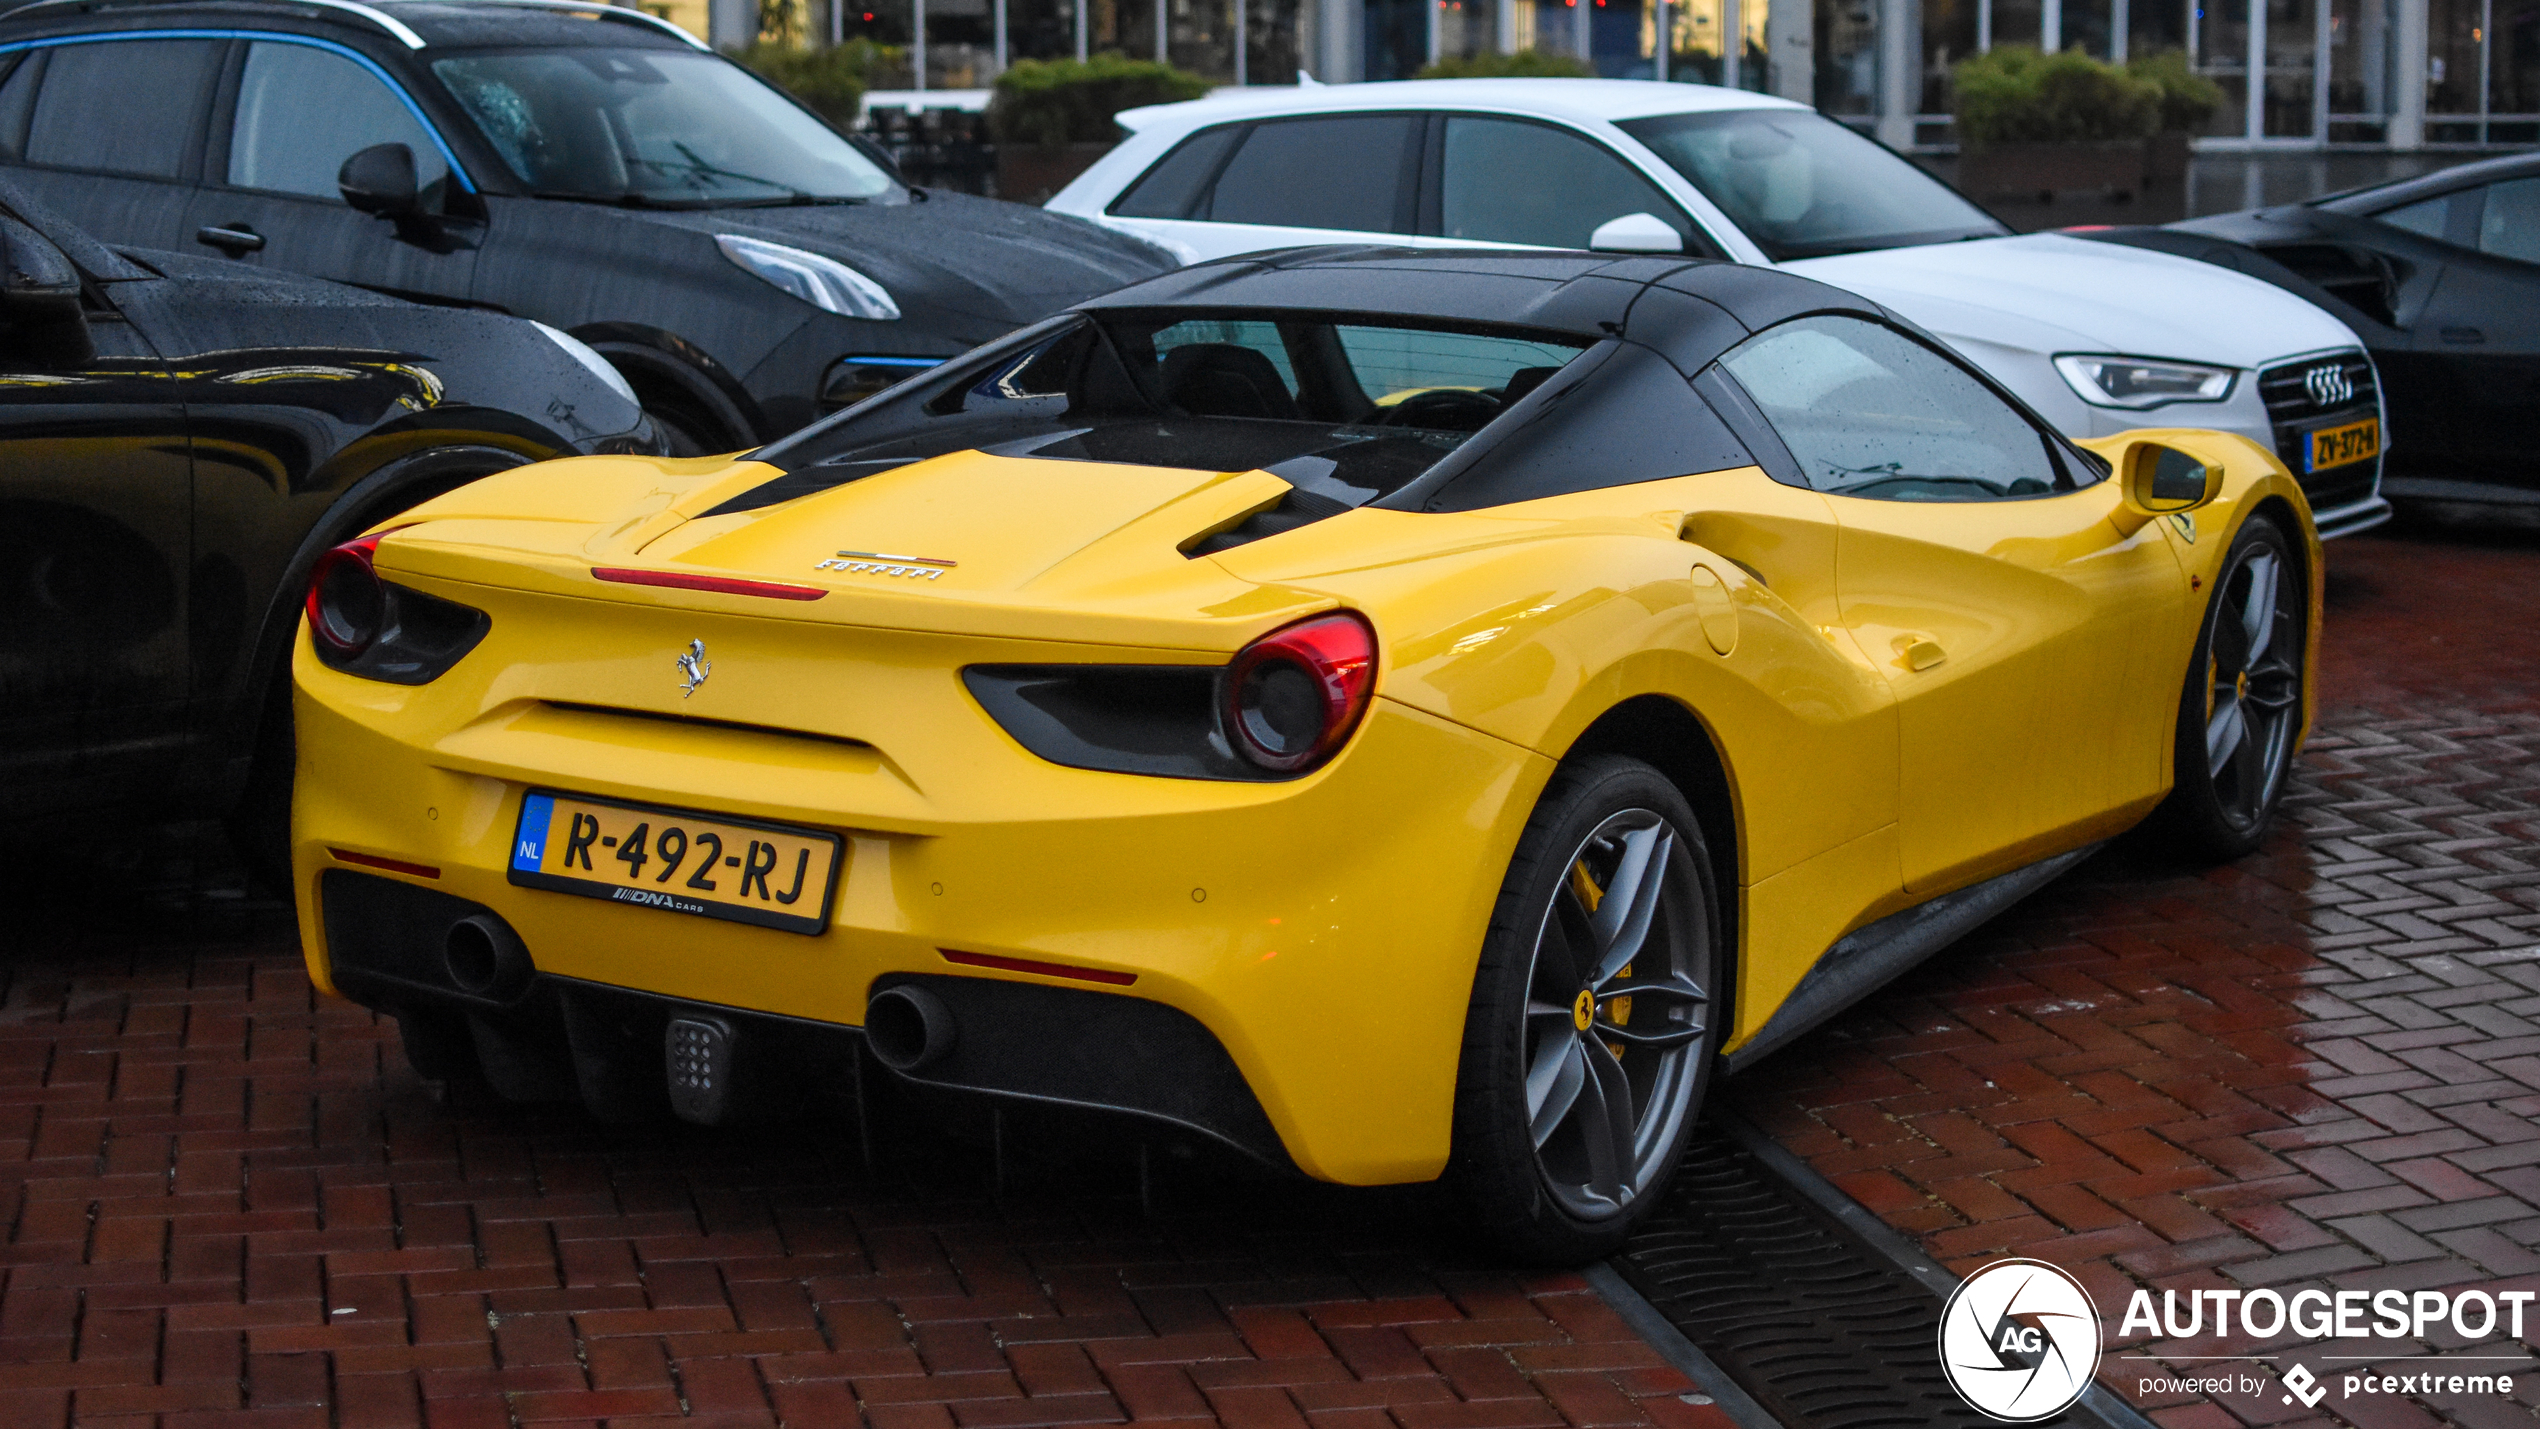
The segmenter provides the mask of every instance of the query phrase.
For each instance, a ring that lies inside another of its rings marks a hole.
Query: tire
[[[712,426],[685,407],[665,404],[660,406],[647,405],[645,410],[661,437],[666,457],[683,459],[704,456],[732,449],[730,444],[717,440]]]
[[[2306,665],[2308,592],[2290,540],[2273,520],[2261,516],[2245,524],[2227,553],[2212,592],[2184,680],[2175,735],[2174,787],[2161,809],[2160,823],[2177,848],[2218,863],[2242,857],[2259,847],[2281,802],[2300,725],[2308,676]]]
[[[1476,1235],[1495,1251],[1528,1262],[1573,1264],[1612,1253],[1653,1206],[1681,1155],[1716,1063],[1725,1005],[1720,996],[1724,957],[1712,867],[1702,829],[1680,792],[1652,766],[1626,757],[1597,756],[1563,766],[1546,789],[1512,859],[1486,936],[1470,1001],[1457,1090],[1448,1182]],[[1634,889],[1624,910],[1597,917],[1604,891]],[[1599,949],[1593,966],[1583,965],[1580,948]]]

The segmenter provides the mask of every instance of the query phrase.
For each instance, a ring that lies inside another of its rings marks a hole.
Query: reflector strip
[[[946,961],[957,964],[1085,981],[1115,986],[1128,986],[1136,981],[1136,974],[1090,969],[1038,961],[965,952],[939,948],[939,953]]]
[[[609,582],[801,601],[820,600],[828,591],[815,587],[741,579],[623,568],[595,567],[591,572],[596,579]]]
[[[434,867],[329,847],[329,855],[338,862],[359,866],[369,867],[411,876],[438,880],[441,871]]]

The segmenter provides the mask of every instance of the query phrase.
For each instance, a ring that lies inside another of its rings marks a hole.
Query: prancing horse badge
[[[706,656],[702,640],[692,640],[689,650],[675,659],[675,667],[681,676],[683,698],[690,697],[709,677],[712,667]]]

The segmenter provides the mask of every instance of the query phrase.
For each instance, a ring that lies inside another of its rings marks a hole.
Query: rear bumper
[[[1552,762],[1521,748],[1380,698],[1341,757],[1290,784],[1226,784],[1062,769],[1036,760],[1001,735],[975,739],[971,777],[931,793],[878,769],[869,777],[890,796],[859,808],[853,770],[772,780],[766,736],[642,725],[649,748],[578,746],[568,727],[477,716],[454,675],[413,690],[356,680],[317,664],[304,640],[297,668],[300,765],[294,807],[294,877],[312,979],[375,1007],[422,1003],[483,1017],[513,1016],[519,1007],[466,1005],[435,970],[437,936],[468,906],[490,911],[518,934],[543,985],[585,985],[836,1029],[856,1029],[875,990],[901,979],[1027,987],[1037,996],[1021,1010],[977,998],[976,1065],[958,1057],[918,1079],[1157,1116],[1320,1178],[1362,1185],[1431,1179],[1443,1168],[1472,972],[1503,870]],[[537,785],[837,830],[850,846],[830,925],[816,937],[511,885],[505,869],[523,792]],[[346,922],[346,876],[448,899],[395,919]],[[958,967],[946,951],[1061,965],[1127,983]],[[1220,1056],[1244,1094],[1187,1099]],[[426,926],[424,942],[396,952],[399,918]],[[345,853],[431,871],[406,875],[344,860]]]

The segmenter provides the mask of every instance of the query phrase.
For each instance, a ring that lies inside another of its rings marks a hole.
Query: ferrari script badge
[[[706,656],[705,647],[700,639],[692,641],[688,651],[678,656],[674,663],[681,677],[683,698],[690,697],[709,677],[712,667]]]
[[[945,571],[956,567],[958,562],[947,559],[907,556],[871,552],[842,550],[835,557],[817,562],[814,569],[936,580]]]

